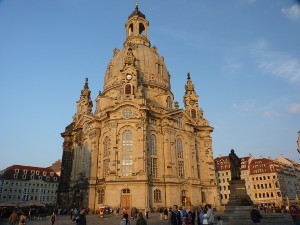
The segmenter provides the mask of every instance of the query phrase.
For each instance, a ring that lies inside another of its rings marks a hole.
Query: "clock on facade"
[[[131,80],[132,79],[132,75],[131,74],[127,74],[126,77],[127,80]]]

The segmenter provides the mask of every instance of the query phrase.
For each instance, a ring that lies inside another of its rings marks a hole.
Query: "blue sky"
[[[214,156],[225,155],[233,148],[240,157],[252,153],[255,157],[266,156],[277,157],[281,154],[299,162],[296,142],[300,125],[300,7],[294,0],[163,0],[139,1],[140,8],[150,23],[149,36],[152,45],[157,45],[159,54],[164,56],[167,67],[171,75],[172,90],[181,107],[186,79],[186,73],[190,71],[199,99],[199,105],[204,111],[204,115],[215,129],[212,133]],[[106,68],[113,55],[113,48],[122,48],[125,37],[125,23],[135,6],[135,0],[113,0],[109,1],[89,0],[0,0],[0,94],[1,98],[0,123],[1,150],[0,169],[15,164],[39,166],[48,166],[62,155],[62,139],[59,135],[71,121],[76,111],[76,102],[79,98],[85,77],[89,78],[93,100],[103,87],[103,80]]]

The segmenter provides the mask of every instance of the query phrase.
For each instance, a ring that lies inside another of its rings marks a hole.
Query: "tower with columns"
[[[149,22],[137,6],[126,22],[126,39],[121,50],[117,49],[113,50],[114,55],[107,67],[104,79],[104,87],[95,100],[96,105],[93,112],[87,79],[77,105],[77,111],[71,123],[61,135],[64,139],[61,177],[58,192],[58,207],[88,207],[93,210],[105,205],[129,209],[133,207],[140,209],[177,205],[184,206],[211,204],[215,207],[219,203],[213,158],[212,142],[211,133],[213,129],[203,115],[203,111],[199,107],[198,98],[189,72],[186,82],[184,100],[184,109],[180,109],[171,90],[170,83],[171,77],[164,62],[164,58],[158,54],[156,46],[152,46],[148,38]]]

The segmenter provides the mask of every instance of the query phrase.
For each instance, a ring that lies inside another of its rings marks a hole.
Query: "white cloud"
[[[258,68],[262,69],[265,73],[269,73],[277,77],[283,78],[291,82],[300,82],[300,59],[294,58],[287,54],[270,50],[270,44],[266,40],[262,39],[252,44],[250,51],[257,61],[258,65]]]
[[[289,8],[284,8],[281,10],[282,12],[283,13],[290,19],[295,21],[300,19],[300,5],[296,4],[291,7]]]
[[[227,75],[232,75],[236,74],[240,72],[243,66],[241,63],[234,59],[227,59],[224,66],[223,65],[222,71]]]
[[[277,117],[280,115],[279,113],[273,110],[269,111],[267,111],[263,113],[264,117],[270,118]]]
[[[292,103],[294,104],[290,104],[288,107],[288,109],[291,113],[298,114],[300,115],[300,104],[296,103]]]
[[[255,107],[256,103],[256,101],[254,100],[249,100],[245,101],[241,104],[237,104],[235,103],[231,106],[233,106],[233,108],[240,110],[238,111],[248,112],[253,111]]]

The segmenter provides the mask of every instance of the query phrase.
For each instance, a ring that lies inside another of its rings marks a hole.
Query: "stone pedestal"
[[[228,206],[252,206],[253,204],[253,203],[246,191],[245,180],[234,180],[229,182],[230,184],[230,195],[229,199]]]
[[[250,214],[253,207],[253,203],[246,191],[245,180],[234,180],[229,182],[230,184],[230,194],[229,201],[224,211],[224,214],[220,215],[222,219],[226,225],[248,225],[253,224]],[[262,214],[263,217],[260,224],[285,225],[290,225],[294,224],[290,215],[278,214],[271,213],[269,214]]]

